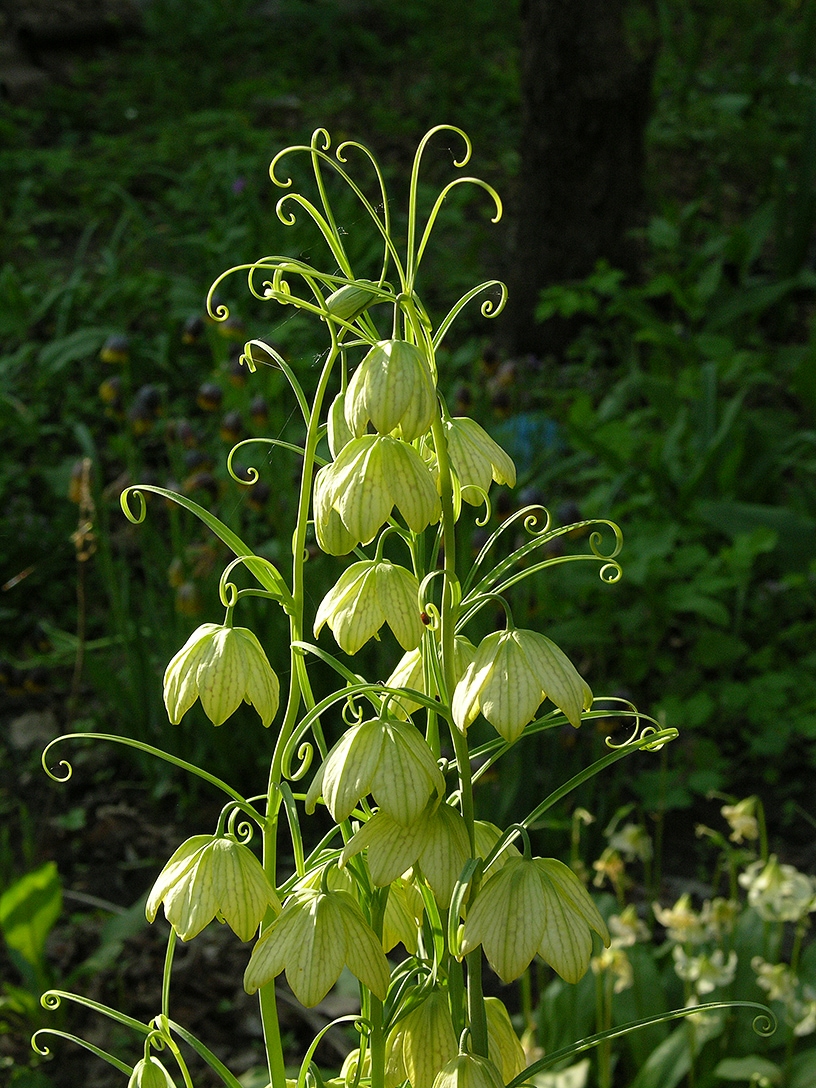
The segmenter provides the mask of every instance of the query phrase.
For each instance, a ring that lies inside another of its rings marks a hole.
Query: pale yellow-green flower
[[[474,1054],[460,1053],[445,1065],[435,1078],[432,1088],[504,1088],[504,1081],[497,1066],[490,1060]]]
[[[128,1088],[175,1088],[175,1083],[165,1067],[160,1060],[152,1056],[140,1059],[135,1065],[128,1082]]]
[[[345,419],[345,391],[340,391],[333,400],[327,416],[327,437],[332,458],[336,458],[340,452],[354,437],[349,429]]]
[[[503,981],[508,982],[520,976],[537,953],[567,982],[576,983],[588,969],[592,951],[592,930],[608,945],[610,939],[605,922],[581,882],[567,866],[554,859],[517,857],[509,859],[499,871],[483,884],[464,922],[460,952],[464,955],[482,944],[489,963]]]
[[[393,718],[387,717],[353,725],[333,747],[311,783],[306,799],[306,813],[313,813],[318,798],[322,796],[334,820],[339,823],[350,815],[361,798],[370,792],[379,807],[387,812],[397,823],[407,826],[416,820],[432,795],[444,793],[444,778],[425,740],[415,727]]]
[[[348,567],[318,607],[314,625],[314,633],[317,637],[324,624],[328,624],[341,648],[348,654],[355,654],[387,622],[403,649],[410,650],[418,646],[424,629],[421,621],[418,600],[419,585],[416,577],[407,570],[384,559],[360,561]]]
[[[816,909],[816,877],[802,873],[790,864],[780,864],[776,855],[771,854],[766,862],[759,860],[748,866],[738,877],[739,883],[747,889],[749,905],[766,921],[800,921]]]
[[[508,1083],[525,1069],[526,1063],[524,1050],[512,1024],[508,1011],[502,1001],[496,997],[487,997],[484,999],[487,1027],[489,1056],[501,1073],[503,1083]]]
[[[512,459],[487,433],[478,423],[468,417],[457,417],[442,421],[447,441],[448,455],[460,487],[462,500],[472,505],[481,505],[492,481],[514,487],[517,473]]]
[[[434,684],[431,691],[426,691],[421,648],[418,647],[405,653],[385,683],[385,687],[408,689],[432,696],[439,694]],[[475,648],[467,638],[456,635],[454,641],[454,676],[457,681],[461,678],[476,653]],[[421,705],[406,695],[393,698],[390,707],[401,716],[409,716]]]
[[[448,906],[456,882],[470,854],[466,825],[458,811],[446,804],[435,806],[432,801],[415,821],[405,827],[383,810],[378,811],[360,828],[346,845],[341,858],[341,865],[364,849],[368,849],[368,867],[373,883],[378,886],[386,886],[417,863],[441,905]]]
[[[579,726],[582,712],[592,705],[592,692],[564,653],[553,642],[537,632],[513,628],[488,635],[479,645],[474,658],[455,688],[452,703],[452,714],[457,727],[464,732],[480,712],[510,744],[515,741],[529,722],[533,720],[540,703],[547,697],[562,711],[573,726]]]
[[[242,941],[249,941],[257,930],[269,907],[278,912],[281,904],[259,861],[248,847],[230,836],[220,837],[197,835],[187,840],[176,850],[158,877],[147,900],[145,910],[148,921],[153,923],[159,907],[163,902],[165,916],[181,939],[185,941],[195,936],[214,918],[225,921]]]
[[[314,512],[317,541],[322,550],[331,554],[345,554],[358,544],[371,541],[396,507],[414,532],[420,532],[439,519],[441,512],[440,500],[430,470],[411,444],[393,437],[376,434],[355,438],[342,448],[335,461],[319,470],[315,477],[314,496]]]
[[[176,725],[200,696],[204,713],[218,727],[245,701],[254,706],[264,726],[269,726],[279,706],[279,682],[258,639],[249,629],[208,623],[197,628],[167,666],[164,677],[163,694],[170,721]]]
[[[350,381],[345,398],[345,410],[347,425],[356,438],[365,433],[369,420],[380,434],[385,435],[395,431],[409,443],[424,434],[430,426],[436,407],[436,394],[429,368],[421,351],[416,346],[401,340],[386,340],[378,343],[370,349]]]
[[[388,964],[377,937],[365,920],[357,902],[346,892],[307,888],[296,891],[286,902],[281,913],[264,932],[254,948],[244,976],[244,988],[251,994],[285,970],[287,980],[296,997],[304,1006],[312,1007],[322,1000],[337,980],[344,966],[381,1000],[385,998],[390,978]]]
[[[387,953],[397,944],[402,943],[410,954],[415,954],[418,947],[418,934],[421,928],[424,911],[424,903],[419,889],[409,880],[395,879],[390,885],[383,922],[382,943],[383,951]]]
[[[457,1053],[457,1040],[454,1032],[447,995],[442,990],[433,990],[424,1001],[397,1023],[398,1031],[392,1034],[386,1044],[388,1066],[395,1070],[401,1066],[412,1088],[432,1088],[436,1075]]]
[[[758,797],[754,795],[744,799],[733,805],[724,805],[720,811],[731,827],[730,841],[741,843],[746,839],[755,840],[759,837],[759,825],[757,817]]]

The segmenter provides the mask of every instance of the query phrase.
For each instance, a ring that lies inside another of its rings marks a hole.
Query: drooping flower
[[[537,632],[512,628],[486,636],[479,645],[474,658],[455,688],[452,703],[453,719],[463,733],[480,712],[510,744],[515,741],[534,716],[542,701],[547,697],[561,710],[574,727],[580,726],[582,712],[592,705],[592,692],[567,657],[553,642]]]
[[[487,433],[478,423],[467,417],[456,417],[443,421],[450,460],[461,490],[461,499],[472,505],[481,505],[492,481],[514,487],[516,479],[515,465],[509,456]]]
[[[728,985],[734,980],[738,959],[736,951],[732,949],[726,961],[723,950],[719,948],[710,953],[704,953],[694,956],[689,956],[681,945],[675,945],[672,950],[675,970],[679,978],[691,983],[697,995],[702,996],[710,993],[718,987]]]
[[[433,990],[424,1001],[398,1022],[397,1030],[391,1034],[386,1044],[388,1065],[395,1073],[402,1072],[401,1081],[407,1079],[412,1088],[431,1088],[439,1072],[457,1053],[457,1040],[454,1032],[447,995],[441,990]]]
[[[323,551],[337,555],[349,553],[356,544],[370,543],[396,506],[413,532],[420,532],[439,519],[441,512],[440,500],[429,469],[415,449],[408,443],[387,435],[360,436],[346,444],[332,463],[321,468],[316,475],[314,490],[314,512],[317,541]]]
[[[418,946],[418,935],[421,930],[424,911],[424,903],[420,891],[410,880],[396,879],[390,883],[383,922],[382,937],[383,951],[387,953],[400,942],[411,955],[416,954]]]
[[[174,853],[158,877],[146,902],[145,912],[149,922],[154,922],[159,906],[163,903],[165,916],[183,942],[191,939],[216,917],[225,921],[242,941],[249,941],[257,930],[268,908],[280,911],[280,902],[261,864],[249,848],[230,836],[196,835],[184,842]]]
[[[517,857],[509,859],[499,871],[483,884],[465,921],[460,943],[463,956],[481,944],[491,966],[504,982],[508,982],[520,976],[537,953],[567,982],[576,983],[588,969],[592,951],[591,931],[596,932],[607,945],[610,939],[605,922],[582,884],[569,867],[554,859]]]
[[[385,887],[417,863],[440,904],[448,906],[454,886],[470,853],[466,826],[460,813],[448,804],[435,805],[431,802],[417,820],[406,827],[383,810],[378,811],[360,828],[346,845],[341,858],[341,865],[364,849],[368,849],[368,866],[373,884]]]
[[[417,819],[432,795],[444,793],[444,779],[428,745],[415,727],[392,717],[384,717],[352,726],[333,747],[311,783],[306,799],[306,813],[313,813],[318,798],[322,795],[332,818],[338,823],[347,818],[361,798],[370,792],[378,805],[398,823],[407,827]]]
[[[254,706],[264,726],[269,726],[279,706],[279,682],[257,637],[249,629],[208,623],[198,627],[168,665],[164,677],[163,694],[170,721],[176,725],[199,697],[207,717],[218,727],[245,701]]]
[[[355,654],[387,622],[403,649],[411,650],[418,646],[424,629],[421,621],[418,600],[419,584],[417,578],[407,570],[384,559],[362,561],[349,566],[319,605],[314,624],[315,637],[327,622],[340,646],[347,654]]]
[[[386,340],[378,343],[371,348],[353,375],[346,392],[345,407],[347,425],[356,438],[364,435],[369,420],[380,434],[386,435],[396,431],[405,441],[411,442],[425,433],[430,426],[436,407],[436,394],[430,371],[420,348],[403,340]]]
[[[323,891],[318,888],[303,888],[291,895],[278,916],[265,931],[254,947],[244,978],[244,987],[250,995],[285,970],[288,983],[298,1000],[307,1008],[318,1004],[333,986],[345,965],[371,991],[381,999],[385,999],[390,977],[388,964],[379,942],[352,896],[342,891]]]

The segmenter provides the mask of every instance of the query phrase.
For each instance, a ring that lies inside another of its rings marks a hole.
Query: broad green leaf
[[[48,861],[38,869],[22,877],[0,896],[0,927],[8,947],[25,961],[39,976],[43,969],[42,957],[46,939],[59,916],[62,908],[62,891],[56,864]]]

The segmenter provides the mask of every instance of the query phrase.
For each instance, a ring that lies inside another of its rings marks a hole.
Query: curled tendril
[[[123,511],[128,520],[133,524],[140,524],[145,520],[147,509],[146,499],[143,491],[136,487],[131,487],[124,490],[121,495],[120,500],[120,504]],[[138,507],[138,512],[134,513],[131,509],[129,504],[132,497],[136,500]]]
[[[508,295],[507,287],[502,281],[490,279],[466,292],[454,305],[439,326],[433,338],[433,345],[436,350],[439,346],[450,327],[467,304],[479,294],[492,287],[500,287],[500,296],[497,302],[489,298],[483,301],[480,307],[480,311],[485,318],[496,318],[504,309]]]
[[[770,1037],[778,1030],[778,1022],[776,1017],[771,1009],[767,1007],[755,1017],[752,1022],[752,1028],[757,1035],[764,1038]]]
[[[542,536],[550,530],[551,522],[551,516],[548,509],[542,506],[531,506],[523,509],[519,514],[527,514],[524,518],[523,525],[524,529],[532,536]],[[540,518],[540,514],[544,514],[544,526],[539,529],[536,526]]]
[[[255,484],[258,480],[260,476],[259,472],[254,466],[250,466],[244,469],[247,478],[237,475],[233,466],[233,460],[238,448],[250,439],[240,442],[230,450],[227,460],[227,470],[232,479],[243,486],[250,486]]]
[[[234,608],[237,602],[239,593],[237,586],[232,582],[224,580],[223,574],[219,586],[219,596],[222,604],[226,609],[230,610]]]
[[[40,998],[40,1003],[43,1008],[49,1011],[56,1011],[61,1007],[62,1001],[62,996],[58,991],[44,991]]]
[[[61,784],[69,781],[73,774],[73,768],[70,762],[62,758],[57,765],[58,768],[64,768],[64,773],[62,776],[58,774],[47,765],[47,757],[50,750],[53,746],[64,738],[58,737],[52,740],[44,749],[41,756],[41,764],[47,776],[53,781]]]
[[[251,821],[247,819],[240,807],[234,806],[229,814],[227,822],[227,827],[229,832],[237,841],[243,845],[248,845],[254,836],[255,829]]]
[[[427,621],[423,620],[424,626],[431,631],[436,631],[440,629],[441,625],[441,614],[439,609],[435,603],[431,601],[426,601],[421,610],[422,614],[427,617]]]
[[[299,746],[297,750],[297,757],[300,762],[296,769],[292,770],[288,761],[285,771],[285,777],[294,782],[301,780],[307,773],[311,765],[314,754],[314,745],[308,741],[303,741]]]
[[[364,718],[364,711],[362,707],[358,706],[355,696],[350,695],[343,704],[341,715],[344,722],[350,727],[360,724]]]

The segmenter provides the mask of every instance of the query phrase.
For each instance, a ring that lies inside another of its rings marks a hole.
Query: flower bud
[[[434,1080],[432,1088],[504,1088],[504,1082],[498,1069],[492,1061],[474,1054],[460,1053],[443,1067]]]
[[[168,664],[164,678],[164,699],[171,723],[177,724],[199,696],[206,716],[217,726],[221,725],[244,700],[255,707],[265,727],[269,726],[277,710],[279,702],[279,682],[256,636],[248,628],[228,627],[215,624],[205,624],[196,629],[182,648]]]
[[[345,415],[345,392],[341,391],[333,400],[328,413],[328,441],[332,458],[336,458],[344,447],[352,440],[353,436],[346,422]]]
[[[366,309],[377,301],[378,296],[377,291],[370,289],[378,286],[371,281],[362,279],[351,283],[343,285],[326,298],[326,309],[331,316],[339,318],[348,322],[352,322],[363,313]]]
[[[592,692],[564,653],[551,641],[537,632],[518,629],[509,629],[488,635],[480,644],[474,658],[455,688],[452,703],[452,714],[457,727],[464,732],[480,711],[508,743],[515,741],[534,716],[543,699],[548,698],[561,710],[574,727],[580,726],[582,712],[592,705]]]
[[[408,443],[424,434],[430,426],[436,407],[436,393],[428,366],[419,348],[403,340],[386,340],[373,346],[355,372],[348,386],[345,401],[346,421],[351,432],[358,437],[364,434],[369,420],[380,434],[387,435],[399,428],[399,434]]]
[[[387,622],[402,647],[407,650],[418,647],[423,631],[417,599],[419,587],[416,577],[405,569],[386,560],[357,562],[346,570],[318,607],[314,625],[315,638],[327,622],[340,646],[347,654],[355,654]]]
[[[134,1067],[128,1083],[128,1088],[175,1088],[175,1083],[162,1063],[156,1057],[151,1056],[138,1060]]]

